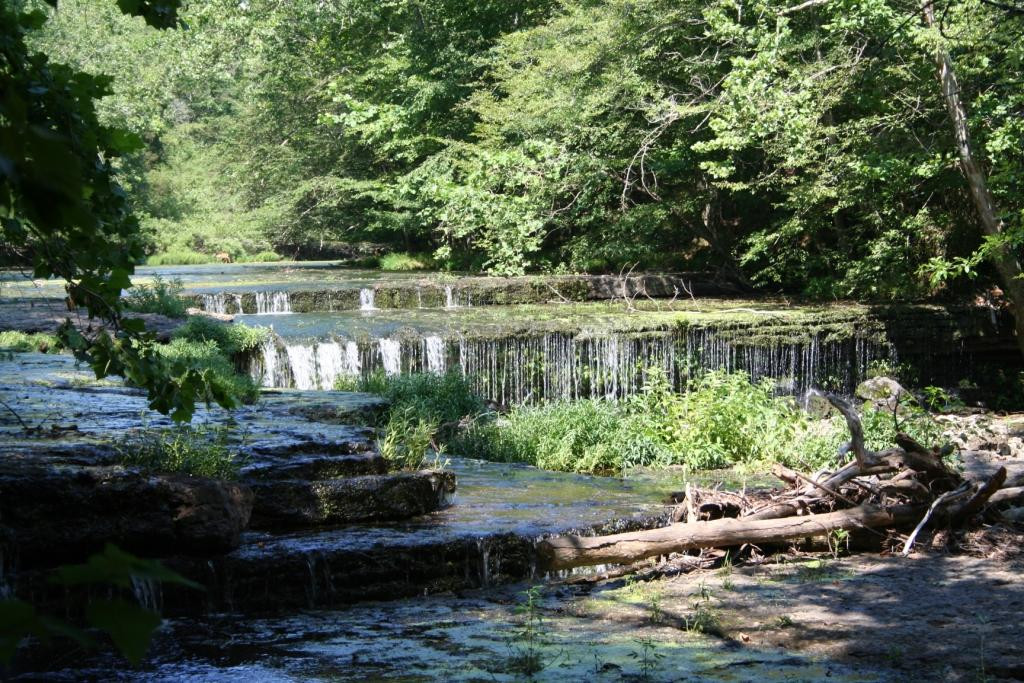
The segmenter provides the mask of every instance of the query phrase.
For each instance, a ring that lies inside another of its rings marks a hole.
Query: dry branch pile
[[[962,526],[979,513],[993,497],[1005,497],[1016,489],[1002,489],[1006,481],[1006,469],[1000,468],[982,485],[973,485],[944,463],[945,450],[926,447],[906,435],[898,435],[896,447],[879,453],[866,449],[860,417],[850,404],[835,395],[825,396],[844,416],[851,432],[849,448],[855,459],[834,472],[824,471],[809,476],[778,465],[772,471],[790,488],[755,507],[744,495],[718,491],[701,491],[688,488],[673,518],[677,523],[659,529],[596,537],[562,536],[545,539],[538,548],[549,570],[601,564],[625,564],[660,555],[696,549],[768,544],[794,539],[824,536],[836,530],[853,531],[861,529],[907,529],[914,527],[903,547],[907,554],[925,525]]]

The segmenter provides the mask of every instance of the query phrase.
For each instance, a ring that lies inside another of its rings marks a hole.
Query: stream
[[[168,565],[202,584],[204,591],[137,584],[136,598],[168,616],[142,669],[131,670],[107,656],[78,654],[24,663],[17,680],[276,681],[390,680],[522,680],[525,660],[537,662],[541,680],[882,680],[884,675],[870,666],[845,666],[692,632],[660,617],[656,598],[628,582],[563,583],[570,575],[548,576],[537,569],[535,543],[546,535],[569,532],[591,534],[650,528],[668,524],[667,494],[692,482],[737,487],[772,485],[767,479],[729,480],[716,473],[628,472],[616,478],[550,472],[523,465],[482,462],[467,454],[445,454],[458,487],[440,492],[435,511],[402,521],[327,524],[305,529],[264,528],[246,531],[237,550],[207,559],[169,557]],[[232,426],[233,442],[247,457],[242,476],[258,481],[265,471],[316,471],[340,457],[371,458],[375,435],[369,428],[317,419],[317,405],[345,414],[380,408],[376,397],[330,389],[373,373],[460,371],[484,397],[503,405],[594,396],[618,399],[640,390],[646,369],[660,367],[676,388],[704,369],[743,370],[797,397],[813,386],[849,391],[879,363],[916,362],[928,376],[962,377],[1000,328],[995,319],[925,305],[895,310],[852,305],[792,306],[785,302],[706,298],[609,301],[607,281],[565,278],[540,286],[537,280],[459,279],[424,273],[393,275],[309,263],[139,269],[138,280],[182,278],[186,294],[207,311],[232,314],[237,322],[272,327],[275,336],[264,348],[240,361],[266,387],[259,403],[230,412],[200,407],[196,422]],[[0,415],[8,458],[34,458],[57,467],[107,466],[115,460],[108,443],[129,430],[171,424],[148,411],[144,394],[114,381],[98,381],[66,355],[18,354],[0,360],[0,400],[18,405],[20,420],[50,428],[47,437],[27,437],[11,414]],[[30,284],[4,274],[4,291],[27,299],[58,296],[53,282]],[[920,346],[923,333],[955,339],[941,357]],[[525,591],[531,584],[543,587],[532,612],[524,616]],[[6,556],[0,592],[18,571]],[[673,287],[670,277],[642,287]],[[523,624],[534,617],[541,626],[528,633]]]

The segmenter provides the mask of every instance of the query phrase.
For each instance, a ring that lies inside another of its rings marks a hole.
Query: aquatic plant
[[[142,313],[152,313],[159,314],[174,318],[184,318],[187,312],[187,303],[181,297],[183,286],[181,278],[174,278],[170,280],[165,280],[159,275],[155,275],[151,285],[139,284],[132,288],[124,298],[125,307],[129,310]]]
[[[546,469],[603,473],[617,472],[630,467],[665,467],[682,465],[696,470],[737,466],[754,470],[765,469],[775,462],[812,470],[836,461],[840,448],[847,438],[845,424],[840,416],[818,421],[802,411],[792,398],[776,396],[769,382],[752,383],[746,374],[710,372],[691,381],[687,393],[673,392],[661,372],[649,372],[643,391],[621,402],[594,399],[517,407],[504,416],[478,420],[448,443],[454,453],[503,462],[526,462]],[[908,405],[898,416],[868,408],[864,412],[864,425],[869,446],[877,450],[891,446],[896,433],[903,430],[924,443],[935,443],[942,437],[940,428],[922,409]]]
[[[545,662],[543,650],[549,639],[540,606],[541,598],[541,586],[535,585],[523,592],[525,600],[514,609],[519,618],[519,625],[506,644],[510,652],[508,667],[511,672],[526,676],[531,679],[550,665],[552,662]]]
[[[398,469],[415,470],[421,468],[433,443],[433,436],[436,426],[432,422],[416,413],[412,408],[407,407],[399,411],[392,411],[378,441],[378,448],[381,454],[393,467]]]
[[[230,443],[230,432],[227,427],[193,426],[185,424],[165,430],[145,428],[128,433],[114,444],[120,464],[134,466],[150,472],[179,473],[217,479],[236,479],[243,459]]]

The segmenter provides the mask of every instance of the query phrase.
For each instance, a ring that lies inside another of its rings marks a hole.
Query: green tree
[[[0,7],[0,77],[0,229],[8,258],[32,271],[34,277],[58,277],[66,281],[69,309],[104,321],[105,328],[86,336],[68,320],[61,330],[62,341],[92,366],[98,377],[115,373],[148,390],[151,408],[188,420],[198,397],[233,406],[233,398],[209,381],[208,372],[163,360],[141,320],[123,316],[120,293],[131,286],[130,277],[143,254],[138,225],[130,211],[124,193],[113,177],[113,159],[138,148],[138,137],[125,130],[100,124],[93,102],[109,92],[110,79],[51,62],[45,55],[28,49],[26,36],[46,23],[44,12]],[[119,9],[144,18],[149,25],[163,29],[176,25],[178,1],[156,2],[120,0]]]

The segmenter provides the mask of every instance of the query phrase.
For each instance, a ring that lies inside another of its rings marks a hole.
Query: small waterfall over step
[[[600,397],[619,399],[641,390],[647,368],[660,368],[675,388],[683,389],[689,378],[708,370],[745,371],[755,381],[766,378],[776,381],[784,392],[801,395],[813,386],[849,393],[866,376],[873,361],[896,361],[895,349],[886,342],[867,336],[834,338],[823,332],[784,342],[777,339],[768,343],[737,339],[729,331],[706,327],[657,332],[592,335],[558,332],[491,338],[424,336],[353,341],[279,342],[267,345],[253,372],[267,386],[306,389],[331,389],[338,376],[366,376],[378,369],[391,376],[404,372],[461,372],[483,397],[505,405],[543,400]]]
[[[446,355],[444,342],[439,336],[429,336],[424,338],[424,352],[426,360],[427,371],[437,374],[443,374],[446,369]]]
[[[360,310],[366,311],[376,310],[375,303],[375,290],[372,288],[364,288],[359,290]]]
[[[290,300],[288,292],[279,291],[275,292],[256,292],[250,295],[223,292],[199,295],[199,301],[203,310],[213,313],[222,314],[256,314],[260,315],[275,314],[284,314],[292,312]],[[249,308],[246,310],[247,303]]]
[[[401,373],[401,344],[398,340],[388,339],[380,339],[378,343],[379,347],[380,359],[381,365],[387,375],[395,375]]]
[[[261,315],[291,313],[290,302],[288,292],[256,292],[255,297],[256,313]],[[241,302],[239,299],[239,310],[241,310]]]
[[[221,292],[214,294],[207,294],[201,295],[200,299],[203,311],[224,315],[242,312],[242,299],[240,295]],[[232,305],[231,310],[229,310],[229,299]]]
[[[361,374],[362,362],[358,346],[354,341],[344,342],[325,341],[312,344],[281,344],[273,338],[263,346],[259,361],[250,371],[264,387],[293,388],[304,390],[331,390],[338,378],[343,376],[357,377]]]

